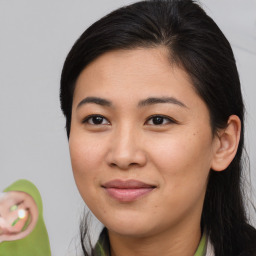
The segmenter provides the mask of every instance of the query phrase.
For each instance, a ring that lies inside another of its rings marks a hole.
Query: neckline
[[[110,250],[109,239],[107,229],[108,228],[104,227],[95,246],[94,250],[96,254],[96,256],[111,256],[110,254]],[[197,249],[194,255],[195,256],[205,256],[206,252],[206,248],[207,240],[206,232],[205,230],[202,236]]]

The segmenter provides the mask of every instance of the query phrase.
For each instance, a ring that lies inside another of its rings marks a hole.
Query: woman
[[[163,0],[161,1],[143,1],[116,10],[95,23],[84,32],[74,45],[67,57],[62,71],[60,96],[62,109],[66,119],[66,126],[74,175],[80,193],[85,202],[94,214],[106,227],[103,231],[95,249],[88,254],[85,249],[86,228],[81,234],[81,238],[84,255],[173,255],[177,256],[196,255],[255,255],[256,230],[247,222],[241,179],[242,168],[241,161],[244,139],[244,110],[238,74],[232,50],[228,41],[214,22],[197,4],[190,0]]]

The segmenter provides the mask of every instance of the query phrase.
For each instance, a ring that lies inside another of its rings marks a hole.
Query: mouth
[[[136,200],[142,197],[147,195],[155,189],[157,187],[154,185],[145,183],[140,181],[134,180],[128,180],[122,181],[124,180],[115,179],[117,180],[112,180],[102,185],[102,186],[105,190],[109,196],[121,202],[131,202]]]

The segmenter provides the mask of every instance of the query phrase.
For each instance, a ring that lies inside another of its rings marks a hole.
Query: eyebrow
[[[149,98],[139,101],[138,106],[139,107],[145,107],[145,106],[157,104],[162,103],[169,103],[177,105],[181,107],[189,108],[184,104],[184,103],[173,97],[149,97]],[[112,102],[106,99],[101,98],[97,97],[87,97],[82,100],[82,102],[81,100],[77,106],[77,109],[86,104],[91,103],[97,104],[102,106],[113,107],[113,106]]]

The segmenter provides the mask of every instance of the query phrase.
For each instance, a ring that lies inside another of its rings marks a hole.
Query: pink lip
[[[154,185],[144,183],[140,181],[134,180],[127,180],[125,181],[117,179],[118,180],[113,180],[106,183],[101,186],[107,191],[108,195],[117,200],[123,202],[130,202],[135,200],[149,193],[154,189],[157,187]]]

